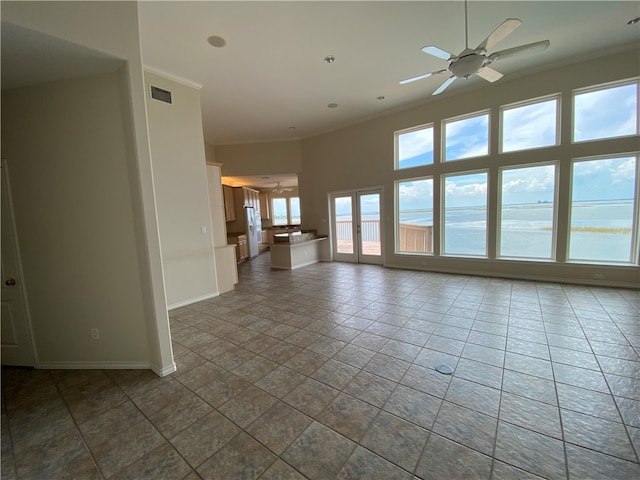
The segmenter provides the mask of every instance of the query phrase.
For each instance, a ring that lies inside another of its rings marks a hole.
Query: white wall
[[[141,367],[149,365],[149,352],[139,266],[124,134],[121,125],[123,113],[120,107],[120,72],[57,82],[4,92],[2,99],[2,154],[8,163],[18,235],[39,367],[106,365]],[[91,340],[90,328],[99,328],[101,340]]]
[[[117,124],[123,133],[124,153],[130,190],[129,207],[133,216],[135,234],[134,257],[139,273],[137,280],[140,290],[141,312],[131,312],[127,316],[129,322],[142,324],[146,335],[146,342],[139,341],[137,347],[141,351],[148,348],[147,361],[154,371],[163,375],[175,370],[173,359],[165,295],[156,211],[145,106],[144,85],[138,25],[137,6],[136,2],[2,2],[2,21],[50,35],[124,60],[126,64],[119,79],[121,116]],[[90,276],[83,291],[98,292]],[[61,327],[50,341],[54,342],[68,335]],[[88,184],[92,184],[93,175],[83,179]],[[52,161],[49,157],[40,157],[40,161]],[[76,361],[82,361],[84,357],[78,356]],[[3,121],[3,134],[7,123]],[[102,181],[113,180],[109,176]],[[120,301],[114,297],[113,302]]]
[[[395,131],[428,123],[435,124],[435,139],[439,138],[439,125],[443,119],[487,109],[491,109],[492,125],[492,152],[497,152],[497,120],[500,106],[546,95],[562,93],[562,112],[571,112],[571,93],[573,89],[635,77],[640,70],[638,50],[563,67],[526,77],[510,79],[506,77],[498,82],[465,94],[445,96],[423,105],[302,141],[302,172],[299,178],[303,228],[318,228],[319,233],[328,234],[329,218],[327,192],[383,185],[384,191],[384,209],[386,217],[383,228],[386,240],[384,252],[386,265],[400,267],[464,273],[595,283],[595,274],[604,274],[605,284],[638,286],[638,266],[600,266],[542,262],[503,261],[492,259],[466,259],[431,256],[399,255],[394,253],[394,180],[431,175],[437,176],[460,168],[463,161],[468,169],[489,169],[491,178],[496,179],[499,165],[532,163],[547,160],[559,160],[561,164],[560,196],[568,196],[568,167],[570,159],[607,153],[638,151],[638,136],[571,145],[568,123],[562,124],[562,142],[556,147],[498,155],[494,153],[485,158],[437,164],[396,172],[393,168]],[[490,210],[497,209],[497,189],[490,186]],[[489,232],[489,251],[495,249],[496,235]],[[561,243],[566,244],[566,229],[558,231]],[[567,216],[566,208],[559,214]]]
[[[285,142],[277,142],[231,145],[215,145],[215,162],[222,163],[222,176],[262,175],[299,173],[302,168],[301,141],[287,141]]]
[[[158,216],[167,300],[170,309],[218,295],[211,223],[199,90],[148,72],[145,77],[148,93],[152,85],[171,91],[173,103],[169,104],[148,97],[147,107]]]

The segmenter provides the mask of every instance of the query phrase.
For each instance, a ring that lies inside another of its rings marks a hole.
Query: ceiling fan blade
[[[529,44],[523,45],[500,51],[492,53],[488,58],[492,61],[495,61],[499,59],[503,59],[511,57],[518,55],[535,53],[544,51],[548,48],[550,44],[549,40],[542,41],[536,42]]]
[[[399,84],[405,84],[409,83],[426,78],[430,77],[433,74],[431,73],[426,73],[428,74],[424,74],[410,78],[400,81]]]
[[[427,78],[433,75],[437,75],[448,71],[447,69],[444,69],[433,72],[432,72],[414,77],[400,81],[399,83],[401,84],[405,84],[409,83],[426,78]]]
[[[503,74],[489,67],[484,67],[484,68],[477,72],[477,75],[482,78],[490,82],[494,82],[498,80],[503,77]]]
[[[515,18],[508,18],[500,25],[486,38],[478,46],[476,50],[482,50],[486,51],[491,49],[511,33],[522,24],[522,20]]]
[[[422,53],[423,52],[441,59],[445,60],[449,60],[449,59],[454,57],[455,56],[437,47],[433,46],[426,46],[421,49]]]
[[[454,75],[452,75],[434,91],[432,95],[437,95],[443,92],[449,85],[455,81],[457,77]]]

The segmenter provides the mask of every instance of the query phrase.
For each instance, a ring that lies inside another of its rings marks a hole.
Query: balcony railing
[[[432,226],[426,226],[410,224],[399,224],[399,240],[398,251],[404,252],[421,253],[432,253]],[[361,223],[361,240],[363,243],[364,254],[381,255],[380,242],[380,220],[363,220]],[[354,252],[353,245],[352,224],[351,220],[336,221],[336,238],[338,246],[338,253],[345,253],[350,254]]]

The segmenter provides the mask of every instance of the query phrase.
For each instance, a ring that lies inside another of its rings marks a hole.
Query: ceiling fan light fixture
[[[324,58],[324,62],[327,63],[333,63],[335,61],[335,57],[333,55],[329,55],[325,57]]]
[[[637,17],[632,19],[628,21],[627,20],[627,25],[634,25],[639,23],[640,21],[640,17]]]

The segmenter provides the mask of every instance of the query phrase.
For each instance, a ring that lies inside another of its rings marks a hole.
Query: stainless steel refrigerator
[[[245,211],[247,230],[246,232],[249,258],[253,258],[259,254],[259,246],[262,238],[261,219],[259,215],[253,207],[244,207]]]

